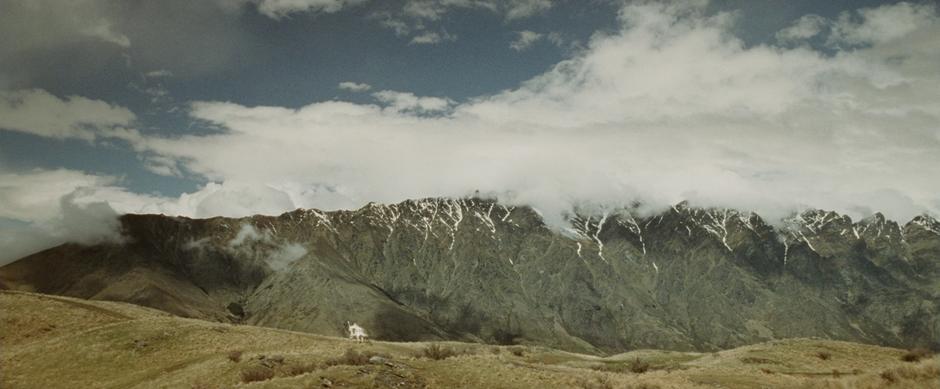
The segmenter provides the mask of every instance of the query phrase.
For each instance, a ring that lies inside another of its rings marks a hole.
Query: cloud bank
[[[508,201],[535,205],[550,214],[560,214],[579,203],[618,204],[637,200],[662,206],[685,200],[702,205],[744,208],[775,218],[804,207],[821,207],[859,216],[877,209],[899,219],[940,209],[940,182],[924,178],[940,176],[940,76],[937,39],[940,29],[935,8],[916,8],[919,17],[911,18],[906,3],[859,11],[850,21],[858,34],[837,27],[840,41],[855,43],[831,54],[801,47],[746,46],[733,35],[733,14],[705,15],[703,4],[631,4],[620,11],[621,32],[596,36],[583,52],[514,89],[460,103],[390,91],[376,92],[374,105],[333,101],[311,104],[301,108],[249,107],[223,102],[193,103],[191,116],[228,129],[221,134],[147,140],[145,148],[215,182],[235,182],[269,188],[285,194],[276,202],[305,207],[355,207],[369,201],[391,202],[425,196],[461,196],[481,191]],[[909,25],[904,33],[879,27],[892,16]]]
[[[103,101],[90,99],[79,96],[72,96],[61,99],[45,91],[35,90],[4,91],[0,89],[0,128],[44,137],[60,139],[76,138],[91,141],[98,137],[126,137],[134,134],[127,129],[137,117],[126,108],[111,105]]]
[[[704,2],[626,5],[620,12],[620,31],[597,35],[572,57],[514,89],[461,102],[388,90],[373,93],[373,103],[317,102],[297,109],[210,101],[192,103],[189,115],[222,128],[216,133],[173,137],[127,137],[133,147],[178,173],[202,177],[208,182],[201,190],[172,199],[129,193],[108,179],[87,183],[82,199],[107,202],[116,212],[155,212],[200,217],[279,213],[298,207],[329,209],[358,207],[369,201],[395,202],[410,198],[485,194],[505,202],[535,206],[551,222],[560,222],[574,207],[615,207],[638,201],[659,208],[687,199],[695,205],[751,209],[772,220],[806,207],[828,208],[859,218],[877,210],[902,222],[921,212],[940,214],[940,161],[940,24],[935,7],[902,3],[846,13],[835,20],[801,19],[778,35],[782,44],[747,46],[734,35],[734,13],[706,14]],[[29,204],[5,203],[5,218],[29,217]],[[823,48],[793,42],[819,37]],[[93,179],[71,171],[77,178]]]
[[[0,173],[0,229],[0,266],[34,252],[66,242],[86,244],[122,241],[117,213],[110,205],[111,201],[124,197],[140,197],[111,186],[112,179],[65,170],[50,171],[35,171],[24,174]],[[88,188],[98,188],[98,193]]]

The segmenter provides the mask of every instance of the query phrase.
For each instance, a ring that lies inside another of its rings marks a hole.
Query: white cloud
[[[228,249],[234,251],[242,251],[248,254],[260,257],[270,266],[272,270],[279,271],[286,269],[291,263],[305,256],[308,251],[303,245],[296,243],[283,242],[278,240],[270,230],[262,229],[260,231],[250,224],[244,222],[241,226],[235,238],[228,242]],[[203,243],[198,241],[188,244],[190,249],[202,247]],[[259,243],[265,248],[258,250],[249,246],[254,243]],[[241,247],[246,245],[250,247]]]
[[[440,32],[431,31],[442,19],[445,14],[456,11],[471,10],[481,10],[500,16],[507,21],[526,18],[547,11],[553,6],[553,2],[549,0],[407,0],[399,8],[395,6],[390,9],[373,13],[372,18],[377,19],[382,26],[394,30],[396,35],[401,36],[412,35],[411,44],[435,44],[444,41],[452,41],[457,39],[456,35]]]
[[[347,7],[359,5],[366,2],[368,0],[250,0],[255,3],[259,12],[264,15],[275,19],[279,19],[294,13],[312,12],[333,13],[337,12]]]
[[[43,249],[68,242],[87,244],[103,242],[118,242],[122,240],[117,215],[128,213],[158,213],[202,218],[215,216],[242,217],[257,214],[276,214],[297,208],[287,192],[265,185],[230,182],[223,184],[209,183],[196,192],[184,194],[176,198],[147,195],[130,192],[115,177],[95,175],[73,170],[59,169],[18,172],[0,171],[0,248],[0,266]],[[288,244],[280,244],[268,260],[273,269],[297,258],[298,249]],[[239,235],[240,241],[233,242],[234,247],[240,245],[243,241],[264,238],[274,244],[273,239],[262,233],[248,231]],[[192,249],[199,245],[195,241]],[[301,195],[306,192],[298,190]]]
[[[412,44],[436,44],[445,41],[454,41],[458,38],[454,35],[449,34],[445,31],[440,33],[431,31],[426,31],[414,36],[410,42]]]
[[[551,0],[516,0],[506,2],[506,9],[505,16],[507,20],[526,18],[545,11],[551,8],[553,4]]]
[[[108,179],[59,171],[44,178],[1,176],[0,217],[32,221],[34,216],[48,219],[61,211],[42,208],[79,186],[92,187],[74,200],[80,204],[102,200],[117,212],[157,212],[198,217],[280,213],[297,207],[329,209],[358,207],[368,201],[389,202],[433,196],[465,196],[477,190],[507,202],[536,206],[553,223],[578,204],[623,205],[638,199],[656,207],[690,199],[694,204],[752,209],[771,219],[806,206],[837,210],[857,217],[877,209],[902,222],[923,211],[940,213],[940,163],[940,39],[936,16],[893,40],[870,39],[870,46],[820,53],[808,47],[745,46],[734,34],[731,14],[706,15],[700,6],[648,3],[623,7],[620,32],[596,36],[572,57],[514,89],[461,102],[394,91],[375,92],[376,105],[327,100],[298,108],[244,106],[226,102],[201,102],[191,105],[192,117],[222,126],[223,132],[174,138],[148,138],[124,134],[138,149],[160,157],[153,162],[203,176],[211,182],[199,190],[172,199],[131,194]]]
[[[776,33],[776,39],[781,42],[796,42],[808,39],[819,35],[827,25],[829,21],[825,18],[814,14],[805,15],[800,18],[790,26]]]
[[[906,45],[891,44],[824,55],[805,47],[746,46],[732,35],[734,19],[728,13],[705,17],[703,7],[647,4],[626,6],[620,14],[624,25],[619,33],[594,37],[579,54],[515,89],[461,103],[386,90],[375,94],[380,106],[331,101],[294,109],[275,107],[247,107],[229,103],[204,102],[193,105],[192,116],[227,127],[227,133],[147,141],[146,149],[177,161],[187,169],[217,182],[238,182],[279,192],[275,197],[258,191],[257,201],[273,212],[295,207],[355,207],[367,201],[393,202],[415,197],[468,195],[475,190],[496,195],[506,201],[535,205],[550,218],[582,203],[617,204],[638,199],[661,206],[688,198],[697,204],[727,206],[756,210],[772,218],[805,206],[830,208],[856,215],[864,208],[889,211],[900,220],[926,210],[937,212],[940,183],[923,177],[940,176],[940,92],[936,61],[936,24],[928,24],[910,33]],[[252,205],[239,207],[235,213],[252,211]]]
[[[88,36],[97,38],[103,41],[117,45],[123,48],[129,48],[131,43],[128,37],[113,30],[111,24],[105,19],[99,19],[93,24],[83,29],[81,33]]]
[[[465,9],[480,9],[503,15],[506,20],[511,20],[529,17],[549,9],[553,6],[553,2],[549,0],[409,0],[404,3],[401,13],[406,17],[423,20],[439,20],[443,14],[454,10]]]
[[[833,31],[829,41],[834,44],[863,45],[875,43],[884,43],[901,38],[915,31],[937,23],[936,7],[931,4],[913,4],[905,2],[895,4],[885,5],[875,8],[862,9],[856,12],[843,12],[832,27]]]
[[[527,30],[517,32],[517,38],[510,43],[510,48],[517,51],[521,51],[529,48],[533,44],[540,40],[543,36],[542,34]]]
[[[369,90],[372,88],[369,84],[346,81],[347,82],[342,82],[338,84],[338,88],[343,90],[347,90],[353,92],[364,92]]]
[[[156,70],[145,73],[145,77],[152,78],[162,78],[171,77],[174,75],[169,70],[161,69],[157,70]]]
[[[451,100],[437,97],[420,97],[410,93],[385,90],[372,94],[378,101],[387,106],[387,109],[397,113],[405,112],[424,113],[432,113],[445,111],[450,107],[453,102]]]
[[[0,172],[0,248],[0,266],[31,253],[66,242],[74,242],[86,244],[121,241],[116,212],[108,202],[116,197],[107,194],[123,190],[112,186],[115,180],[109,177],[96,176],[70,170],[37,170],[23,173]],[[149,199],[141,199],[140,203],[147,203]]]
[[[135,115],[126,108],[109,104],[103,101],[90,99],[79,96],[71,96],[61,99],[43,90],[35,90],[0,91],[0,129],[22,132],[44,137],[60,139],[75,138],[92,141],[97,137],[137,137],[136,131],[126,129],[135,119]]]

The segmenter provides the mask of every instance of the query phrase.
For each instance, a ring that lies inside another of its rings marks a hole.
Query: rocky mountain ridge
[[[0,269],[1,287],[96,299],[121,300],[161,308],[180,315],[232,321],[327,334],[340,334],[344,320],[359,321],[378,338],[395,340],[456,339],[486,342],[540,344],[580,351],[609,352],[638,348],[714,350],[778,338],[815,336],[897,346],[938,346],[940,323],[940,222],[926,214],[901,225],[878,214],[857,222],[834,212],[812,210],[795,215],[776,228],[754,213],[723,209],[701,209],[682,203],[655,215],[643,216],[631,209],[572,216],[567,230],[548,227],[535,210],[473,198],[412,200],[390,205],[370,204],[353,211],[296,210],[277,216],[198,219],[152,215],[126,215],[121,218],[127,243],[92,246],[65,245],[26,257]]]

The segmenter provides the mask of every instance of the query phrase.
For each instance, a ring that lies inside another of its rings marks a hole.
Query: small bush
[[[258,358],[261,364],[261,365],[270,368],[274,368],[284,363],[284,356],[279,355],[268,356],[262,355]]]
[[[437,360],[442,360],[457,355],[457,353],[452,349],[448,347],[442,347],[436,343],[432,343],[423,349],[422,353],[423,357],[430,359]]]
[[[744,357],[739,359],[742,363],[749,364],[780,364],[780,362],[773,360],[765,358],[753,357]]]
[[[290,365],[286,367],[286,372],[288,376],[297,376],[311,372],[317,370],[318,366],[313,363],[295,363]]]
[[[637,357],[634,361],[632,361],[629,367],[631,372],[635,373],[640,374],[644,373],[650,370],[650,363],[642,361]]]
[[[274,370],[266,367],[260,366],[252,366],[241,371],[242,382],[247,383],[267,380],[273,378],[275,374]]]
[[[243,354],[243,351],[239,350],[234,350],[229,352],[228,352],[227,356],[230,361],[235,362],[240,362]]]
[[[917,362],[923,359],[928,358],[933,355],[930,351],[924,348],[915,348],[908,351],[908,352],[901,356],[901,360],[907,362]]]
[[[582,379],[576,383],[580,388],[587,389],[613,389],[613,385],[612,385],[607,377],[602,376],[600,377],[596,377],[594,380]]]
[[[831,357],[832,356],[830,352],[824,351],[820,351],[816,353],[816,355],[817,357],[822,360],[829,360]]]
[[[349,365],[354,366],[365,365],[369,363],[369,358],[374,354],[362,353],[350,348],[341,356],[336,358],[330,359],[326,361],[326,366]]]
[[[511,349],[510,347],[510,352],[515,356],[520,357],[524,356],[525,352],[525,349],[521,347],[512,347]]]

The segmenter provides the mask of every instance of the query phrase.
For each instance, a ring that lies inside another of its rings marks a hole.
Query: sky
[[[63,242],[119,241],[117,214],[156,213],[194,217],[276,214],[297,208],[355,209],[370,201],[392,203],[411,198],[479,195],[537,208],[550,223],[561,224],[573,209],[610,209],[639,202],[652,210],[680,202],[753,211],[772,221],[808,207],[834,210],[857,219],[879,212],[903,223],[919,213],[940,214],[940,24],[937,1],[790,1],[442,0],[220,0],[110,1],[0,0],[0,249],[0,264]]]

